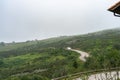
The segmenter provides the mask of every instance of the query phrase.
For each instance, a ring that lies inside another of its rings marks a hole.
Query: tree
[[[78,68],[78,64],[76,60],[73,62],[73,67],[76,68]]]
[[[0,59],[0,68],[4,63],[2,59]]]
[[[114,44],[114,48],[118,50],[120,50],[120,44]]]
[[[5,46],[5,43],[4,42],[0,42],[1,47],[2,46]]]
[[[12,41],[13,44],[15,44],[15,41]]]

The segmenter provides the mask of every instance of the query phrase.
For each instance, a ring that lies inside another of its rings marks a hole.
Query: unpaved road
[[[89,78],[84,80],[117,80],[117,78],[120,78],[120,70],[119,72],[113,71],[111,72],[104,72],[96,74],[93,74],[88,77]],[[89,53],[78,50],[74,49],[71,49],[70,47],[66,49],[72,51],[79,53],[80,55],[79,59],[85,62],[86,61],[86,57],[89,57]],[[83,80],[85,79],[77,78],[75,79],[72,80]]]
[[[89,57],[89,53],[78,50],[69,48],[70,49],[66,49],[68,50],[76,52],[80,54],[80,55],[79,59],[85,62],[87,57]]]

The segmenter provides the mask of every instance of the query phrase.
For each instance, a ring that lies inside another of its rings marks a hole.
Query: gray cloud
[[[96,31],[109,28],[119,27],[120,25],[120,18],[117,18],[112,15],[113,14],[109,12],[108,13],[107,8],[119,0],[1,0],[0,3],[2,4],[0,7],[0,13],[1,11],[0,17],[1,15],[0,22],[1,22],[0,29],[1,29],[0,36],[0,40],[3,41],[24,41],[30,39],[39,39],[56,36],[65,35],[70,35],[81,34]]]

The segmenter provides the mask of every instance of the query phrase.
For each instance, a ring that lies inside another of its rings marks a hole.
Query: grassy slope
[[[100,63],[91,62],[93,63],[91,66],[90,62],[91,63],[90,61],[95,61],[97,57],[98,59],[98,60],[102,58],[101,54],[99,58],[94,55],[101,52],[105,52],[105,50],[110,50],[117,49],[116,53],[120,51],[120,29],[118,28],[119,29],[114,29],[108,30],[92,33],[87,34],[83,35],[71,36],[67,36],[52,38],[44,40],[41,40],[18,43],[9,43],[4,46],[0,46],[0,56],[4,64],[0,65],[0,70],[2,75],[7,74],[11,74],[11,72],[16,74],[17,73],[26,72],[26,71],[30,72],[36,70],[34,69],[43,68],[52,68],[46,73],[47,72],[40,74],[42,73],[39,73],[40,75],[45,76],[50,78],[52,77],[56,77],[72,73],[79,71],[81,71],[82,67],[82,65],[89,66],[92,68],[96,67],[95,65],[94,67],[94,64],[98,64],[97,68],[101,68]],[[69,46],[73,48],[79,49],[90,52],[93,57],[93,58],[88,59],[87,63],[85,63],[85,64],[79,61],[78,57],[79,55],[69,51],[63,50],[68,46]],[[77,61],[79,67],[80,68],[76,69],[73,67],[74,61]],[[106,56],[112,56],[107,54],[106,54]],[[50,71],[53,69],[55,71]],[[3,73],[3,72],[7,72],[8,73]],[[108,52],[106,51],[106,53],[110,53]],[[103,55],[105,54],[100,53]],[[52,73],[52,75],[49,74]],[[118,62],[120,62],[119,60]],[[29,69],[28,67],[29,65]]]

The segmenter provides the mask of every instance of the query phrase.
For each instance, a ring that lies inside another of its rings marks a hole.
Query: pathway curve
[[[87,57],[89,57],[89,53],[82,51],[70,48],[69,46],[67,49],[68,50],[73,51],[79,53],[80,55],[79,59],[85,62]]]

